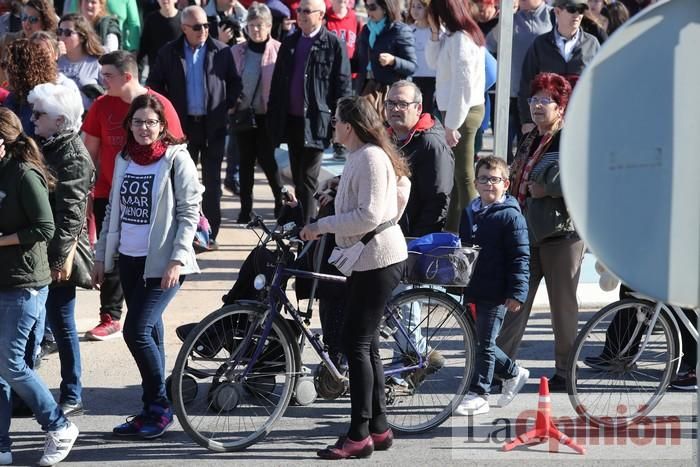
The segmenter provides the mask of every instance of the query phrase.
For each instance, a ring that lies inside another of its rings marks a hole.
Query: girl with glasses
[[[93,282],[98,288],[106,273],[117,268],[129,312],[124,320],[123,337],[140,371],[143,391],[141,411],[113,429],[113,435],[149,439],[161,437],[173,422],[173,414],[166,392],[163,314],[187,275],[199,272],[192,244],[199,219],[199,205],[203,190],[198,180],[198,173],[184,142],[173,137],[168,130],[168,124],[161,101],[150,94],[143,94],[133,100],[123,125],[127,133],[126,145],[116,159],[111,191],[96,249]]]

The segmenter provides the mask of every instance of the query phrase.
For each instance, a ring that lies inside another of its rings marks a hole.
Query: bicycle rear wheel
[[[660,402],[679,363],[678,330],[662,310],[649,337],[645,337],[654,309],[654,303],[637,299],[626,299],[608,305],[595,314],[578,335],[569,363],[569,372],[567,383],[570,401],[577,413],[595,425],[622,427],[636,422],[646,415]],[[645,347],[636,361],[631,361],[643,343]]]
[[[472,373],[475,354],[475,332],[471,321],[467,319],[464,308],[446,293],[426,288],[418,288],[403,292],[390,299],[380,337],[380,353],[387,378],[387,419],[393,430],[404,433],[420,433],[428,431],[442,424],[452,413],[468,389]],[[426,363],[427,367],[406,371],[395,371],[418,364],[418,353]],[[409,339],[397,328],[397,321],[401,322],[408,332]],[[409,341],[413,342],[418,351],[411,345]]]
[[[234,304],[222,308],[206,317],[191,331],[180,350],[173,370],[171,386],[174,407],[183,430],[198,444],[213,451],[239,451],[257,442],[268,434],[276,420],[283,415],[292,395],[299,361],[299,350],[285,321],[280,316],[275,319],[262,351],[248,376],[241,376],[262,337],[264,308],[252,305]]]

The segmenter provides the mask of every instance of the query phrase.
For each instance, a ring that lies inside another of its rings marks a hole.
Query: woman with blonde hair
[[[80,0],[80,6],[77,12],[84,16],[92,26],[100,41],[104,48],[104,53],[112,52],[121,48],[122,37],[118,19],[110,14],[108,9],[106,0]]]
[[[348,148],[347,161],[335,196],[335,214],[303,227],[301,239],[312,240],[325,233],[334,233],[338,247],[347,248],[359,243],[367,234],[373,234],[354,264],[347,283],[347,297],[343,330],[343,352],[347,355],[350,375],[351,419],[349,430],[335,445],[317,452],[323,459],[342,459],[352,457],[368,457],[376,450],[386,450],[393,444],[393,434],[387,423],[383,365],[379,354],[378,329],[386,303],[402,277],[407,253],[406,243],[401,230],[397,223],[404,211],[410,190],[408,165],[391,142],[381,119],[368,99],[363,97],[346,97],[338,102],[333,122],[335,127],[334,140]]]

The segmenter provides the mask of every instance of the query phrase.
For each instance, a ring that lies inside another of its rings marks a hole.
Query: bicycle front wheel
[[[678,330],[662,310],[651,333],[646,337],[648,327],[654,311],[654,303],[637,299],[625,299],[606,306],[598,311],[579,333],[569,363],[569,372],[567,383],[570,401],[577,413],[593,424],[615,427],[622,427],[636,422],[649,413],[661,400],[679,363]],[[633,359],[641,347],[639,358]]]
[[[278,316],[273,323],[271,331],[265,339],[261,354],[255,361],[251,371],[243,378],[242,373],[249,363],[262,337],[264,308],[250,305],[234,304],[220,309],[206,317],[191,331],[180,350],[173,370],[171,385],[174,407],[179,421],[186,433],[201,446],[214,451],[239,451],[257,442],[268,434],[276,420],[282,416],[290,401],[294,386],[299,359],[299,349],[287,324]]]
[[[442,424],[452,413],[468,389],[473,369],[476,345],[474,328],[460,303],[446,293],[426,288],[406,290],[392,298],[388,304],[380,338],[380,352],[386,377],[387,416],[390,427],[397,432],[417,434],[428,431]],[[416,369],[405,369],[419,364],[418,354],[425,363],[424,367]],[[404,329],[399,328],[398,321]]]

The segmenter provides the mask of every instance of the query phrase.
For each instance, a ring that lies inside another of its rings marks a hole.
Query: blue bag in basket
[[[410,283],[432,284],[448,286],[466,286],[470,279],[474,264],[478,255],[478,250],[470,247],[463,248],[457,235],[450,233],[432,233],[412,241],[408,244],[409,256],[407,263],[405,280]]]
[[[438,233],[431,233],[415,239],[408,243],[407,248],[410,251],[421,253],[426,253],[438,247],[461,247],[461,239],[455,234],[447,232],[440,232]]]

